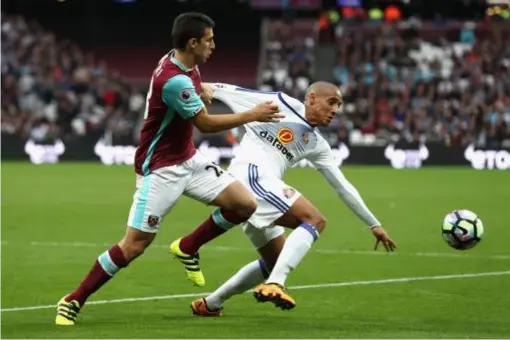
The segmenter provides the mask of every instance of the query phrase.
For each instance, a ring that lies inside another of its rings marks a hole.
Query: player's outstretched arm
[[[283,115],[279,114],[279,110],[278,105],[272,102],[264,102],[259,104],[252,109],[243,113],[231,114],[220,114],[210,115],[205,107],[196,115],[192,118],[195,126],[203,133],[213,133],[231,129],[254,121],[267,122],[278,122],[280,118],[283,118]]]
[[[396,244],[390,237],[383,228],[381,224],[366,205],[358,191],[346,178],[340,170],[335,162],[331,149],[328,145],[314,155],[311,160],[314,165],[325,178],[339,196],[357,216],[367,224],[370,228],[372,233],[376,240],[374,250],[376,250],[381,243],[387,251],[394,251],[396,248]]]
[[[358,191],[345,177],[338,167],[334,166],[330,166],[324,167],[318,169],[339,196],[357,216],[367,224],[371,228],[381,226],[381,224],[367,206]]]
[[[205,107],[203,102],[197,93],[190,78],[188,76],[180,74],[168,80],[163,87],[162,93],[165,104],[173,108],[185,119],[192,119],[193,124],[203,133],[213,133],[231,129],[254,121],[267,122],[277,122],[284,116],[279,113],[279,108],[277,104],[270,102],[263,102],[246,112],[235,114],[228,114],[210,115]]]
[[[339,168],[336,162],[332,151],[328,143],[324,139],[320,139],[316,151],[308,158],[319,171],[338,195],[348,206],[352,211],[370,227],[380,226],[380,223],[374,215],[368,208],[361,197],[358,191],[346,178]]]

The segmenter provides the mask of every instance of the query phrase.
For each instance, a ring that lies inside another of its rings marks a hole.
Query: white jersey
[[[264,92],[242,88],[225,84],[214,84],[214,97],[227,105],[236,113],[248,111],[258,104],[264,101],[272,101],[279,104],[280,112],[286,116],[278,123],[271,123],[253,122],[245,125],[246,133],[243,137],[240,144],[240,152],[237,152],[231,164],[250,163],[255,164],[265,171],[271,173],[281,179],[286,170],[300,160],[305,158],[312,161],[333,162],[332,154],[329,144],[321,135],[316,128],[312,127],[305,119],[305,106],[300,101],[281,92]],[[319,161],[320,156],[324,156]]]
[[[286,116],[277,123],[253,122],[245,125],[246,132],[240,143],[240,148],[231,162],[231,167],[240,164],[255,164],[265,173],[281,179],[287,169],[300,160],[307,159],[322,173],[328,182],[355,213],[370,226],[381,225],[365,205],[357,190],[347,180],[336,164],[333,153],[329,144],[319,132],[317,128],[310,125],[305,117],[305,107],[302,102],[281,92],[266,92],[241,88],[230,84],[212,83],[214,89],[213,96],[227,105],[236,113],[248,111],[258,104],[265,101],[272,101],[279,104],[280,112]]]

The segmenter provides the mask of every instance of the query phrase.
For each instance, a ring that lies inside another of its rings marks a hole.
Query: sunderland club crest
[[[296,192],[293,188],[287,187],[289,188],[284,188],[283,191],[283,195],[288,199],[292,198],[295,194]]]
[[[304,132],[302,136],[302,141],[304,144],[308,144],[310,140],[310,136],[309,132]]]

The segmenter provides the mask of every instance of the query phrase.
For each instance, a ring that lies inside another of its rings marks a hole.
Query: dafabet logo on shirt
[[[294,137],[294,134],[292,130],[288,128],[282,128],[278,130],[277,135],[278,140],[281,144],[285,145],[289,144],[293,141]]]
[[[276,137],[270,135],[268,131],[260,131],[259,136],[267,141],[274,147],[280,151],[285,157],[288,161],[292,161],[294,157],[290,151],[285,146],[285,144],[289,144],[293,139],[293,134],[292,130],[285,128],[281,128],[278,132]],[[290,137],[286,135],[286,142],[283,142],[280,137],[283,133],[284,136],[287,132],[282,132],[282,130],[288,130],[290,133]]]

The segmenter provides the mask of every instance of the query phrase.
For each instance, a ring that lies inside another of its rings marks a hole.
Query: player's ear
[[[197,39],[195,38],[193,38],[189,40],[189,44],[188,42],[190,48],[194,49],[198,44],[199,43]]]

